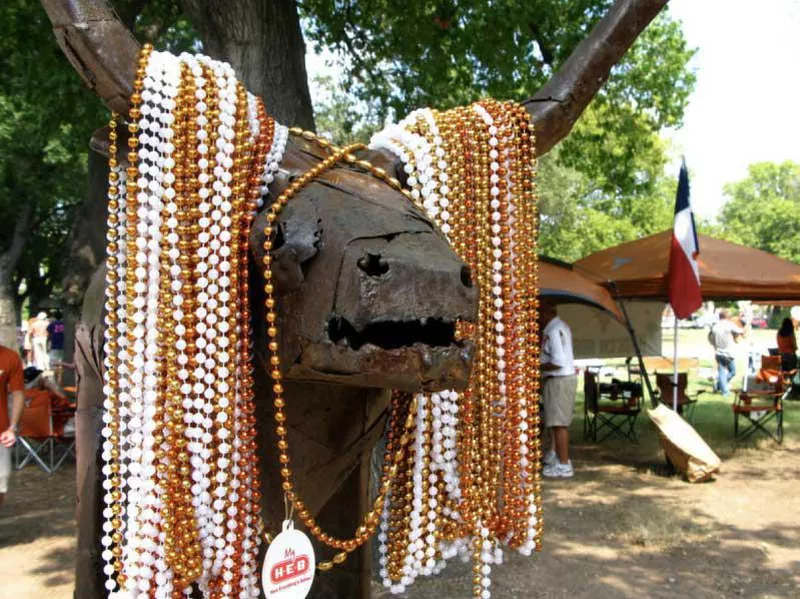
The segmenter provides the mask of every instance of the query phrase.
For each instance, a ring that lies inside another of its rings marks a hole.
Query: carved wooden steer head
[[[456,256],[441,233],[403,195],[364,172],[338,168],[319,178],[294,197],[281,216],[273,252],[273,270],[278,292],[282,356],[286,369],[286,408],[292,464],[297,491],[325,529],[340,538],[351,537],[367,509],[369,453],[382,432],[389,388],[411,391],[464,387],[469,377],[473,345],[453,338],[456,320],[474,321],[477,305],[477,290],[468,269]],[[275,531],[284,516],[284,502],[280,490],[269,373],[261,296],[262,281],[258,259],[252,261],[251,279],[256,388],[264,496],[263,516],[270,530]],[[99,569],[100,492],[96,456],[98,445],[97,411],[78,426],[80,519],[77,597],[100,597],[103,579]],[[84,409],[102,404],[100,374],[105,272],[101,267],[86,295],[79,337],[80,406]],[[368,555],[361,553],[335,571],[319,577],[313,597],[351,597],[366,593]],[[278,186],[285,186],[293,176],[307,171],[317,160],[318,147],[296,138],[286,157]],[[251,253],[261,258],[265,216],[257,217],[250,238]]]
[[[318,178],[293,199],[281,216],[273,269],[277,281],[284,364],[287,369],[286,397],[289,438],[297,491],[328,533],[349,539],[367,507],[367,455],[381,433],[388,388],[414,390],[464,386],[468,380],[471,347],[454,341],[455,320],[475,318],[477,298],[471,275],[430,222],[400,194],[361,171],[339,167]],[[607,77],[610,69],[668,0],[618,0],[543,88],[524,103],[534,119],[539,156],[545,153],[567,134]],[[104,596],[100,544],[101,492],[98,473],[99,408],[102,404],[102,276],[98,276],[86,296],[83,323],[78,333],[76,358],[80,379],[78,429],[79,546],[76,573],[76,598]],[[139,45],[103,0],[42,0],[62,49],[84,80],[114,111],[127,114]],[[275,458],[269,380],[263,362],[265,338],[257,296],[254,300],[256,378],[265,490],[264,518],[272,531],[284,516]],[[327,575],[319,576],[311,595],[315,597],[369,597],[369,554],[364,550]],[[321,158],[321,149],[299,137],[289,142],[281,175],[270,190],[278,195],[292,178],[307,170]],[[251,250],[258,256],[261,252],[263,221],[258,219],[251,234]],[[363,157],[391,170],[398,166],[383,154],[371,153]],[[252,289],[260,289],[258,272],[252,272]]]
[[[472,349],[472,342],[459,343],[454,338],[456,320],[474,321],[477,308],[477,291],[470,272],[427,218],[403,196],[365,172],[339,168],[319,178],[291,200],[281,218],[273,249],[273,269],[280,294],[280,322],[286,374],[290,379],[333,383],[364,387],[398,388],[410,391],[464,386],[468,378]],[[308,170],[322,153],[315,144],[295,138],[283,164],[283,175],[289,179]],[[261,257],[265,218],[263,213],[256,221],[251,234],[251,251]]]

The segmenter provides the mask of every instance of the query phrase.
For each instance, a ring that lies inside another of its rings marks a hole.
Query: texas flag
[[[675,209],[674,224],[668,276],[668,297],[676,317],[680,319],[688,318],[694,311],[700,308],[702,303],[698,262],[699,247],[693,215],[691,210],[688,171],[684,161],[680,170]]]

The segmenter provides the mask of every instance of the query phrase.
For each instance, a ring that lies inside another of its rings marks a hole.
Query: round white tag
[[[304,599],[310,590],[313,582],[316,564],[312,545],[308,537],[303,532],[294,529],[292,520],[284,520],[282,526],[282,532],[277,535],[268,548],[262,570],[262,584],[266,598],[287,599]]]

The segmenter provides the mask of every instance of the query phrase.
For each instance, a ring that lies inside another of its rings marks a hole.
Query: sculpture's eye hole
[[[358,267],[369,276],[377,277],[389,272],[389,265],[382,258],[380,254],[373,254],[367,253],[361,258],[357,262]]]
[[[473,284],[471,273],[470,269],[466,266],[462,266],[460,274],[461,281],[464,286],[468,288],[472,288]]]

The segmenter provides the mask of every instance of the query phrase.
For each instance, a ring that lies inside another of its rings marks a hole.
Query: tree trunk
[[[106,157],[94,151],[90,151],[88,159],[88,172],[87,199],[79,210],[71,231],[67,260],[62,281],[64,310],[63,317],[65,332],[64,361],[72,364],[74,353],[75,328],[80,319],[83,300],[91,278],[105,257],[107,208],[106,210],[108,166]],[[72,371],[66,370],[64,384],[73,384]]]
[[[15,296],[14,290],[10,284],[10,277],[8,277],[5,268],[0,266],[0,294],[0,345],[17,350],[19,349],[17,340],[16,331],[17,326],[15,304],[14,300]]]
[[[22,254],[28,233],[33,207],[30,203],[22,202],[9,247],[5,254],[0,255],[0,344],[17,350],[17,330],[16,290],[13,285],[13,274]]]
[[[305,45],[300,26],[296,0],[183,0],[181,4],[202,37],[205,53],[214,58],[229,62],[249,91],[263,98],[268,112],[285,125],[314,129],[314,120],[305,65]]]

